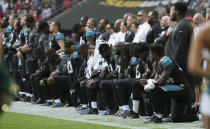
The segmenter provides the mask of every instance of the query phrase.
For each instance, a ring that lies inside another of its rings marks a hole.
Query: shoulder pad
[[[76,50],[74,53],[73,51],[72,58],[74,59],[79,58],[78,52]]]
[[[14,29],[10,26],[8,26],[5,31],[7,33],[11,33],[13,30]]]
[[[24,36],[26,36],[28,32],[28,28],[25,28],[23,32],[24,32]]]
[[[174,65],[172,59],[169,57],[165,57],[167,56],[164,57],[160,60],[161,66],[163,69],[168,68],[166,67],[170,66]]]
[[[62,33],[58,33],[58,35],[57,33],[55,37],[56,41],[61,40],[65,40],[65,38],[63,34]]]

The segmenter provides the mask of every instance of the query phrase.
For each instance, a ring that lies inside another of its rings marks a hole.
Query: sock
[[[139,107],[139,101],[137,100],[133,100],[133,111],[136,113],[138,113]]]
[[[130,105],[123,105],[123,110],[125,111],[127,111],[125,110],[130,111],[129,106]]]
[[[61,103],[60,99],[55,99],[55,103]]]
[[[51,102],[53,101],[49,99],[48,101],[47,99],[47,103]]]
[[[160,114],[155,113],[155,114],[158,118],[162,118],[163,116],[164,115]]]
[[[32,94],[28,93],[26,93],[27,98],[28,97],[32,97]]]
[[[20,95],[26,95],[26,93],[24,92],[19,92]]]
[[[98,102],[94,101],[92,102],[91,103],[91,107],[95,109],[97,109],[97,103]]]
[[[82,104],[81,107],[85,108],[89,105],[86,104]]]

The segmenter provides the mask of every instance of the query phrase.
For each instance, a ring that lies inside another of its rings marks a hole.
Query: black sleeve
[[[50,70],[49,65],[43,65],[41,71],[40,76],[43,77],[49,76],[50,72]]]
[[[78,79],[84,76],[85,74],[84,75],[86,66],[87,63],[86,60],[84,60],[81,65],[78,73],[77,79]]]
[[[187,58],[190,45],[190,42],[192,33],[192,29],[188,27],[187,29],[187,27],[183,27],[183,29],[180,29],[177,33],[177,40],[178,42],[176,48],[175,47],[176,51],[174,57],[175,60],[182,68],[186,69],[185,67],[187,63]],[[184,67],[182,67],[183,64]]]

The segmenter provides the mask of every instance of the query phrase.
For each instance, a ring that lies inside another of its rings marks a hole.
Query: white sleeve
[[[139,43],[140,31],[140,27],[135,35],[133,42],[135,43]]]
[[[145,24],[141,26],[143,27],[139,27],[139,29],[137,33],[134,38],[133,42],[137,43],[141,42],[145,42],[146,40],[146,36],[151,27],[150,26],[148,23],[143,23]]]

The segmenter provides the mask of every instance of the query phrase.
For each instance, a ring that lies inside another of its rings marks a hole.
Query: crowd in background
[[[45,22],[35,22],[34,16],[30,14],[25,15],[19,18],[17,13],[3,19],[1,23],[1,40],[4,47],[2,62],[16,81],[20,88],[18,95],[21,101],[31,102],[34,104],[41,104],[44,106],[56,107],[71,106],[80,106],[76,109],[79,114],[99,114],[99,110],[103,110],[103,115],[115,115],[125,118],[139,118],[139,116],[150,116],[148,122],[160,123],[163,122],[190,122],[198,120],[200,97],[200,90],[199,86],[203,83],[201,78],[190,74],[187,69],[187,60],[191,39],[195,38],[200,29],[199,26],[209,21],[210,17],[210,9],[208,8],[198,11],[197,5],[202,5],[195,2],[189,3],[177,2],[166,9],[162,8],[161,4],[155,9],[151,11],[139,10],[137,14],[127,13],[121,18],[112,23],[107,19],[102,19],[98,22],[93,18],[84,16],[73,26],[71,35],[64,36],[60,31],[61,26],[59,22],[54,21],[49,23]],[[193,7],[196,13],[190,13],[192,17],[188,17],[189,7]],[[208,51],[203,61],[207,60],[207,66],[209,58]],[[209,110],[201,109],[201,113],[208,114]],[[204,1],[203,6],[208,7]]]
[[[3,0],[1,1],[0,10],[0,22],[4,16],[8,16],[11,14],[16,14],[20,17],[25,16],[23,15],[29,14],[33,15],[36,21],[44,19],[48,19],[48,18],[56,15],[61,12],[79,4],[82,0]]]

